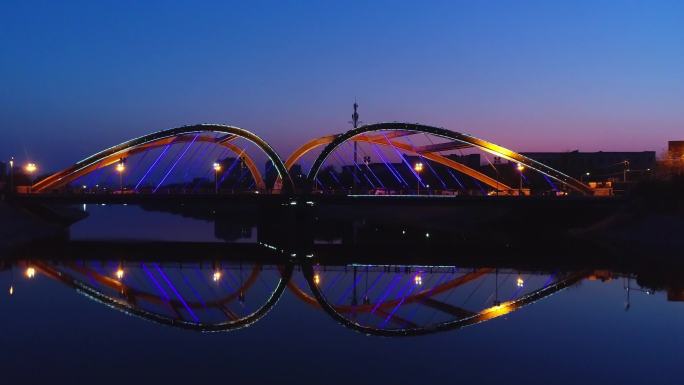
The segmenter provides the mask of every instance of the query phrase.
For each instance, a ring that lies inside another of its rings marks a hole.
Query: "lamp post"
[[[218,194],[218,175],[221,169],[221,167],[220,163],[214,161],[213,166],[215,177],[215,193]]]
[[[14,157],[11,157],[9,162],[10,168],[9,175],[10,189],[10,193],[13,193],[14,191],[14,180],[13,182],[14,176]]]
[[[423,163],[421,162],[419,162],[414,165],[414,169],[417,174],[417,195],[420,195],[420,185],[421,181],[420,180],[420,176],[419,176],[423,169]]]
[[[630,166],[629,160],[624,160],[623,165],[624,165],[623,174],[623,182],[626,182],[627,180],[627,173],[629,170],[629,164]]]
[[[29,187],[28,192],[31,193],[32,191],[33,175],[37,170],[37,166],[35,163],[29,162],[31,163],[27,163],[24,169],[29,176]]]
[[[520,163],[517,164],[517,169],[519,172],[519,195],[522,196],[523,194],[522,190],[523,182],[523,172],[525,168],[521,163]]]
[[[124,190],[123,187],[123,174],[125,170],[125,163],[123,158],[122,159],[121,158],[117,164],[116,169],[116,170],[119,174],[120,184],[120,192],[122,195]]]

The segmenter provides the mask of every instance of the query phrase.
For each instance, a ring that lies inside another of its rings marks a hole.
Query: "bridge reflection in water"
[[[253,261],[175,262],[155,260],[140,261],[86,260],[60,261],[33,260],[16,262],[5,270],[21,269],[28,280],[46,277],[68,286],[94,301],[120,311],[165,325],[206,332],[234,330],[253,324],[273,309],[283,295],[292,295],[317,309],[324,311],[344,326],[368,334],[387,336],[418,335],[456,329],[501,317],[571,286],[590,275],[587,271],[556,273],[523,271],[485,267],[382,265],[326,265],[305,260],[276,264],[263,264]]]

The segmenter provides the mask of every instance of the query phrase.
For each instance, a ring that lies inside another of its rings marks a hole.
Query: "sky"
[[[518,151],[581,151],[665,150],[667,140],[684,139],[684,1],[340,1],[143,1],[53,1],[3,0],[0,9],[0,158],[30,159],[56,170],[109,146],[157,130],[198,123],[231,124],[253,131],[273,145],[283,158],[307,139],[348,130],[353,100],[358,100],[362,122],[400,121],[424,123],[471,134]]]

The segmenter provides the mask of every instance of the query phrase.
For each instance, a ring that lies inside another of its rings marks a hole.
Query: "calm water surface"
[[[590,269],[518,269],[502,266],[460,266],[446,261],[438,266],[392,262],[345,264],[314,260],[256,261],[248,255],[220,259],[191,256],[182,260],[169,260],[163,254],[134,259],[79,256],[73,259],[37,257],[16,258],[1,264],[0,328],[0,375],[5,383],[156,383],[321,383],[334,384],[407,383],[558,383],[681,384],[679,352],[683,344],[684,306],[671,282],[654,290],[630,273]],[[160,213],[146,213],[133,226],[121,227],[123,218],[138,208],[112,209],[98,207],[90,218],[71,227],[71,239],[153,239],[225,242],[211,222]],[[233,241],[254,242],[257,232],[248,225],[236,232]]]

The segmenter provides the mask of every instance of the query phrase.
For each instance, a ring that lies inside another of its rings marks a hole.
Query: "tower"
[[[357,171],[358,163],[357,159],[358,149],[358,143],[354,140],[353,153],[353,160],[354,164],[353,171],[353,192],[357,191]],[[353,105],[352,124],[354,129],[358,128],[359,119],[359,115],[357,110],[359,105],[355,101]]]

